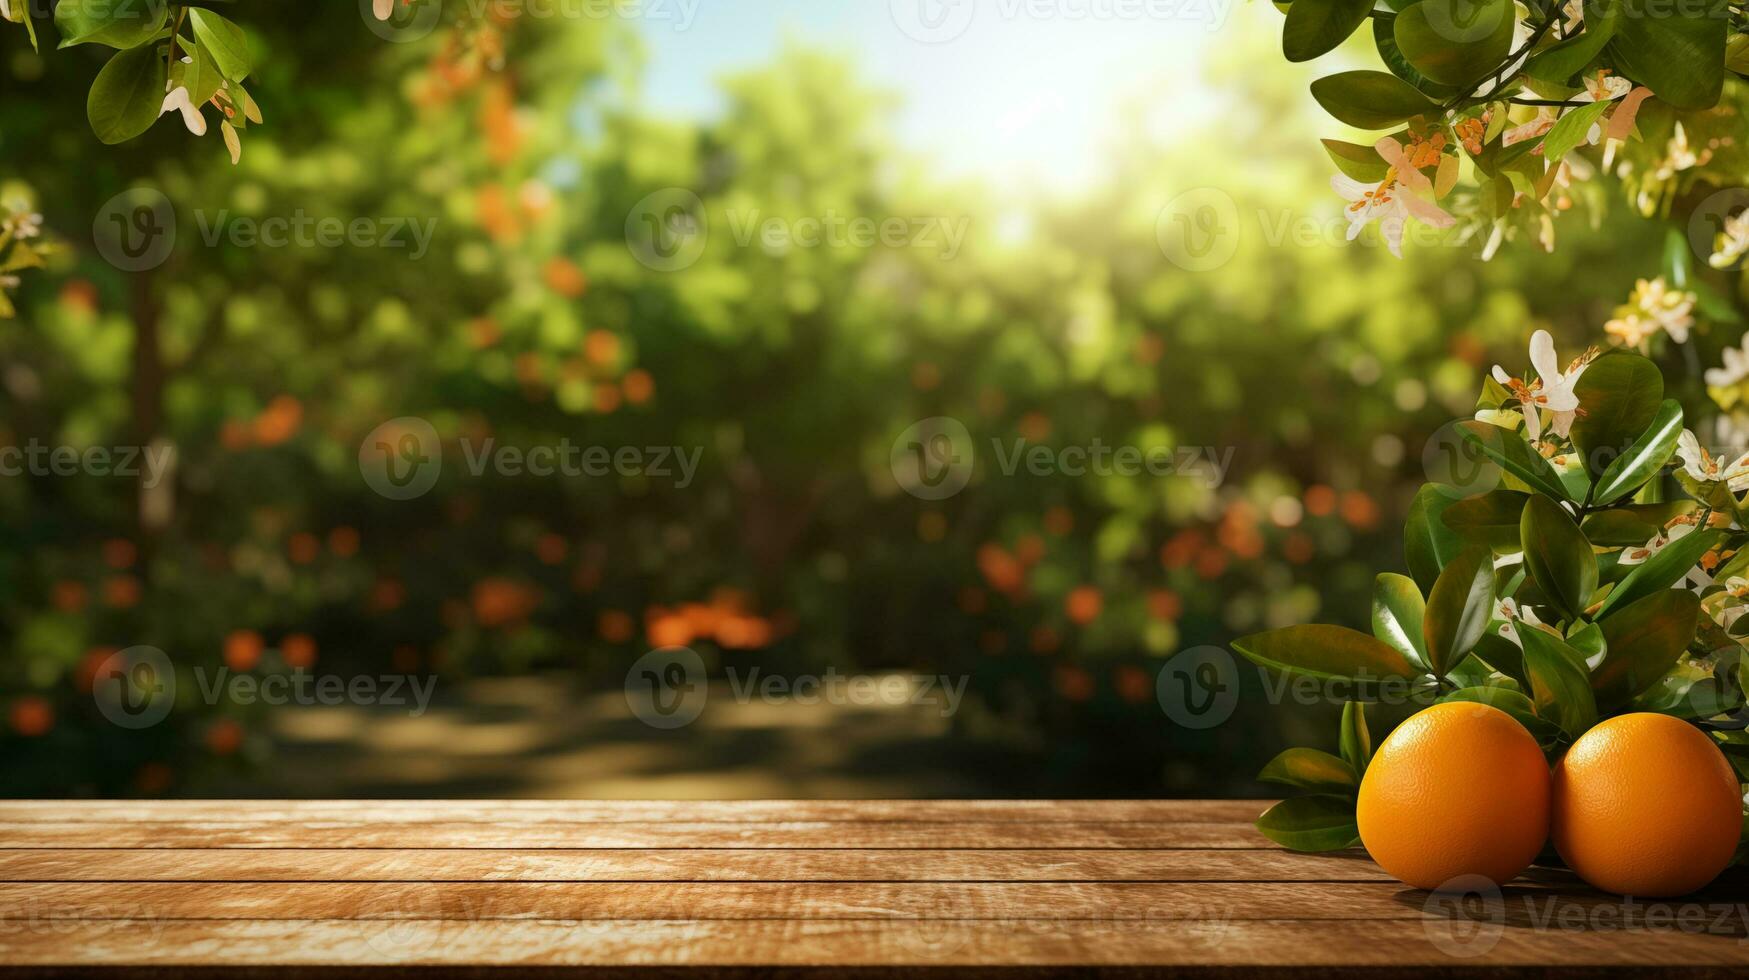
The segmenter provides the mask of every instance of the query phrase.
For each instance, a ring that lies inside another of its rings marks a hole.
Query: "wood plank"
[[[658,849],[644,850],[182,849],[62,850],[0,850],[0,881],[498,881],[1387,881],[1392,879],[1360,851],[1313,855],[1279,850],[858,850]]]
[[[458,822],[399,824],[388,820],[166,822],[0,823],[0,848],[400,848],[885,848],[920,849],[1063,848],[1090,849],[1181,848],[1274,848],[1251,825],[1238,823],[1078,822],[1039,823],[1005,822],[912,823],[772,822],[767,823],[677,822],[576,824],[564,823],[511,824]]]
[[[723,966],[814,968],[824,978],[858,966],[1100,967],[1105,966],[1176,966],[1231,971],[1237,968],[1321,968],[1334,977],[1367,967],[1376,975],[1429,976],[1448,970],[1522,966],[1533,976],[1598,967],[1634,967],[1633,976],[1705,977],[1742,975],[1749,953],[1735,938],[1658,929],[1588,931],[1436,924],[1426,927],[1396,921],[1274,921],[1266,920],[1034,923],[974,921],[808,920],[538,922],[534,921],[237,921],[53,922],[0,931],[0,962],[13,966],[102,965],[148,967],[365,967],[404,964],[469,967],[678,967]]]
[[[528,823],[608,823],[666,821],[709,822],[1009,822],[1026,823],[1147,822],[1250,823],[1274,801],[1238,800],[1087,800],[1056,801],[970,800],[810,801],[791,800],[709,801],[585,801],[545,800],[469,801],[429,800],[385,801],[332,800],[172,800],[164,801],[0,801],[0,823],[77,823],[234,821],[239,820],[289,822],[371,820],[401,823],[457,822]]]
[[[0,922],[219,919],[415,919],[477,921],[504,919],[627,920],[954,918],[958,919],[1053,920],[1404,919],[1422,919],[1426,896],[1398,883],[824,883],[564,882],[344,883],[12,883],[0,884]]]

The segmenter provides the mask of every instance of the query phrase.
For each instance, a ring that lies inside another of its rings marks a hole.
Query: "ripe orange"
[[[1636,712],[1601,722],[1576,741],[1555,768],[1553,787],[1553,835],[1556,848],[1568,865],[1588,883],[1604,891],[1648,897],[1672,897],[1695,891],[1714,879],[1732,860],[1742,827],[1742,796],[1734,771],[1712,739],[1685,721],[1661,714]]]
[[[1541,850],[1549,834],[1550,780],[1548,765],[1536,741],[1522,725],[1500,709],[1472,702],[1447,702],[1427,708],[1400,724],[1380,745],[1363,778],[1358,797],[1357,819],[1363,846],[1384,870],[1410,885],[1432,891],[1445,887],[1461,876],[1480,875],[1500,885],[1522,873]]]

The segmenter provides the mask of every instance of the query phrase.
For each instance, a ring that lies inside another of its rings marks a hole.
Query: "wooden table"
[[[1598,896],[1560,874],[1541,872],[1488,900],[1435,898],[1392,881],[1360,852],[1318,857],[1282,851],[1249,826],[1264,804],[1244,801],[1114,802],[43,802],[0,802],[0,972],[12,976],[482,976],[585,973],[883,976],[905,972],[999,974],[1198,974],[1405,975],[1551,973],[1595,967],[1687,977],[1749,975],[1749,890],[1737,878],[1685,902],[1651,905]]]

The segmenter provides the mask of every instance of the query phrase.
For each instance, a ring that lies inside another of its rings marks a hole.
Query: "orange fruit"
[[[1547,842],[1551,775],[1538,743],[1520,723],[1498,708],[1471,702],[1447,702],[1430,707],[1405,720],[1381,743],[1363,778],[1358,797],[1357,818],[1362,843],[1371,857],[1388,873],[1417,888],[1437,890],[1464,876],[1478,875],[1502,885],[1526,869]]]
[[[1714,879],[1732,860],[1742,825],[1742,793],[1732,767],[1710,737],[1681,719],[1654,713],[1633,713],[1605,720],[1579,738],[1555,767],[1553,786],[1553,838],[1560,856],[1584,881],[1604,891],[1648,897],[1673,897],[1695,891]]]

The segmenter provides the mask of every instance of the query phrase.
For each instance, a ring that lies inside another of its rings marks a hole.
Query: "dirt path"
[[[637,720],[621,691],[580,691],[569,675],[448,682],[426,712],[414,717],[409,707],[280,707],[269,721],[277,752],[264,769],[203,792],[211,796],[381,798],[397,797],[750,799],[755,798],[920,798],[1004,796],[1023,786],[1033,761],[995,743],[958,734],[934,706],[864,706],[736,701],[723,683],[710,687],[710,708],[685,727],[664,731]]]

